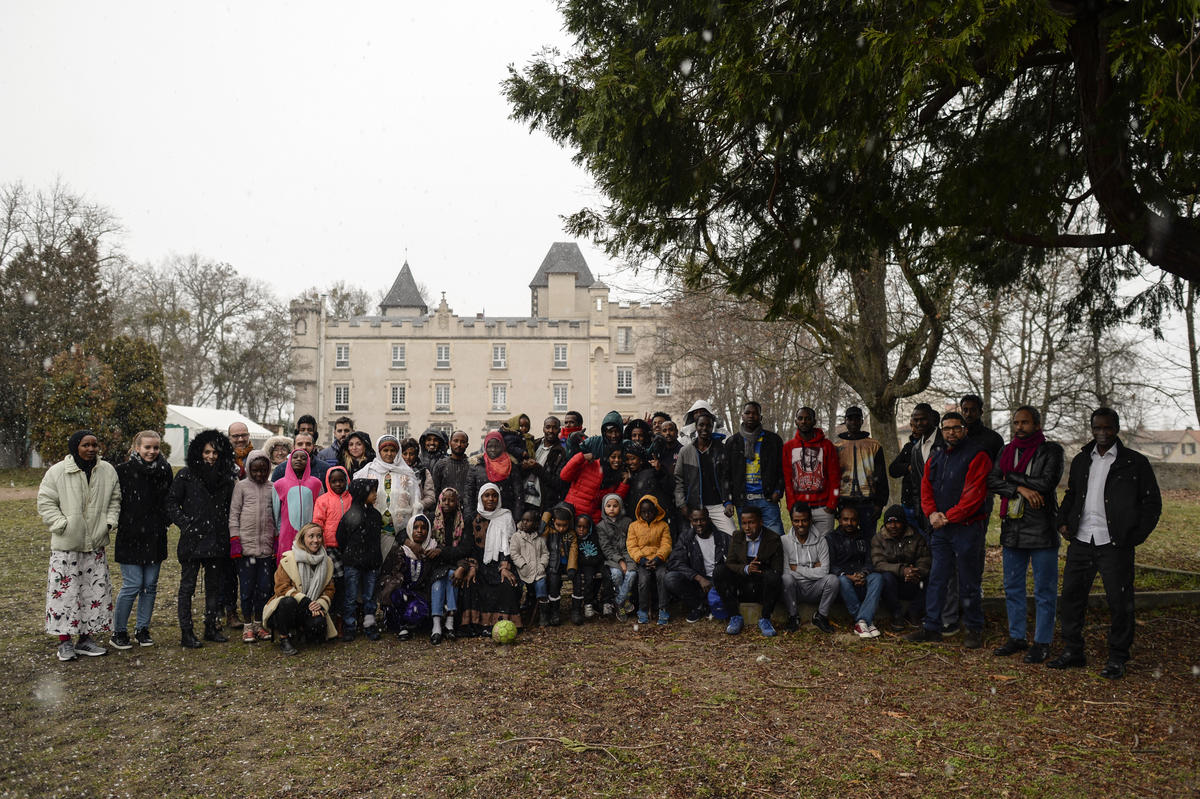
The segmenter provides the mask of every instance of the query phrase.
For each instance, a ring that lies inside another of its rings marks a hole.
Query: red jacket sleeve
[[[582,452],[575,454],[562,468],[560,475],[560,479],[568,483],[574,481],[578,476],[586,462]]]
[[[836,445],[827,439],[824,443],[825,448],[826,484],[829,497],[827,508],[835,512],[839,500],[841,480],[841,466],[839,454]]]
[[[933,459],[935,453],[930,452],[930,456],[925,462],[921,482],[921,506],[923,514],[927,517],[931,516],[937,510],[932,487],[929,477],[929,466]]]
[[[793,472],[791,464],[791,453],[795,447],[791,440],[784,442],[782,451],[781,462],[781,466],[783,473],[783,478],[786,506],[789,510],[795,501],[795,495],[793,485]]]
[[[986,497],[986,484],[987,476],[991,469],[991,460],[986,452],[978,452],[970,463],[959,502],[945,512],[948,522],[959,524],[969,522],[977,517]],[[923,490],[923,506],[924,504],[924,488]]]

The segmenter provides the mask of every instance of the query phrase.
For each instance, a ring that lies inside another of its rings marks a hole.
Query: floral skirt
[[[111,631],[113,604],[108,565],[104,549],[95,551],[51,551],[46,599],[45,632],[52,635],[87,635]]]

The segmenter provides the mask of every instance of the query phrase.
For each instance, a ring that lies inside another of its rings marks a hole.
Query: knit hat
[[[895,520],[907,524],[907,517],[902,506],[898,504],[894,504],[885,511],[883,518],[884,523]]]

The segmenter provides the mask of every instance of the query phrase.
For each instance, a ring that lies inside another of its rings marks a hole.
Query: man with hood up
[[[603,418],[600,435],[587,437],[579,446],[579,451],[589,452],[597,458],[603,457],[610,448],[619,446],[622,440],[624,425],[623,417],[619,411],[611,410]],[[568,447],[568,454],[575,454]]]
[[[712,438],[717,441],[723,441],[726,436],[723,425],[714,412],[709,401],[705,400],[697,400],[685,414],[683,427],[679,431],[679,437],[684,443],[695,440],[697,435],[696,422],[698,415],[706,414],[713,419],[713,431]]]
[[[419,461],[432,475],[434,465],[440,460],[447,455],[449,443],[448,436],[443,432],[433,427],[429,427],[421,435],[418,440],[420,447]]]

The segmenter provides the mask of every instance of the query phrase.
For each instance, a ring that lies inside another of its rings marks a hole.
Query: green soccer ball
[[[518,632],[516,626],[512,621],[506,620],[502,620],[495,623],[492,629],[492,637],[494,641],[500,644],[508,644],[514,642]]]

